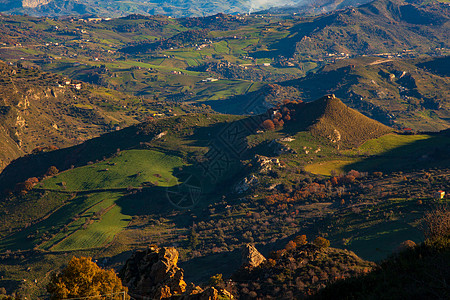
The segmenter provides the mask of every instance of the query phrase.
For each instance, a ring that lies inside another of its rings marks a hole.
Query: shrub
[[[92,262],[90,257],[81,257],[79,258],[73,257],[66,268],[59,274],[53,274],[49,283],[47,286],[47,290],[51,295],[51,299],[60,299],[88,297],[92,297],[108,294],[116,293],[118,294],[111,299],[123,299],[123,295],[119,295],[120,292],[127,292],[127,288],[122,285],[121,281],[117,276],[113,270],[104,270],[99,267],[93,262]]]
[[[297,245],[294,241],[290,241],[286,244],[285,248],[287,251],[294,250],[297,246]]]
[[[222,287],[224,285],[223,276],[222,274],[217,274],[215,275],[210,277],[209,283],[211,286],[218,287]]]
[[[307,244],[307,239],[306,235],[302,235],[295,237],[294,242],[298,245],[303,245]]]
[[[318,237],[314,240],[313,244],[321,248],[326,248],[330,246],[330,241],[322,237]]]
[[[427,239],[432,239],[446,237],[450,236],[450,210],[445,206],[440,206],[426,213],[423,219],[423,228],[424,234]]]

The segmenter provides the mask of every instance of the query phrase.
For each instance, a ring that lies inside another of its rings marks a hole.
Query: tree
[[[45,175],[47,176],[51,176],[55,175],[59,173],[59,170],[54,166],[50,166]]]
[[[124,287],[119,279],[113,270],[103,270],[93,262],[90,257],[81,257],[79,258],[73,257],[65,269],[63,269],[61,273],[52,275],[50,282],[47,286],[47,290],[51,295],[51,299],[63,299],[89,297],[96,297],[94,299],[101,299],[99,295],[111,295],[110,299],[123,299],[123,293],[128,291],[127,287]]]
[[[422,225],[425,237],[428,239],[432,239],[441,238],[445,237],[450,236],[450,209],[445,206],[439,206],[426,213],[423,219],[422,218],[423,225]]]
[[[189,245],[192,250],[193,250],[197,247],[199,243],[198,239],[198,235],[195,230],[193,226],[190,232],[189,241]]]
[[[273,121],[268,119],[269,120],[265,120],[262,124],[262,127],[266,130],[273,130],[275,129],[275,125],[274,125]]]
[[[209,284],[214,287],[223,288],[224,286],[223,275],[221,274],[217,274],[215,275],[210,277]]]
[[[287,251],[294,250],[297,246],[297,245],[294,241],[290,241],[286,244],[285,248]]]

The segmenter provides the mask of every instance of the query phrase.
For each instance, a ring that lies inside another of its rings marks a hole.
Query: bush
[[[223,275],[221,274],[217,274],[215,275],[210,277],[209,284],[214,287],[222,287],[224,286]]]
[[[302,235],[295,237],[294,242],[298,245],[303,245],[307,244],[307,239],[306,235]]]
[[[51,299],[60,299],[90,297],[116,293],[117,295],[110,299],[123,299],[123,295],[117,293],[123,292],[127,293],[128,289],[122,285],[121,281],[117,276],[113,270],[104,270],[99,267],[93,262],[92,262],[90,257],[81,257],[79,258],[73,257],[66,268],[61,273],[52,275],[50,282],[47,286],[47,290],[51,295]]]
[[[289,241],[285,247],[285,248],[287,251],[294,250],[297,246],[297,244],[293,241]]]
[[[439,238],[446,237],[450,236],[450,210],[445,206],[440,206],[426,213],[423,219],[423,228],[424,234],[427,239],[434,239]]]
[[[321,248],[326,248],[330,246],[330,241],[322,237],[318,237],[314,240],[313,244]]]
[[[50,166],[45,175],[48,176],[53,176],[59,173],[59,170],[54,166]]]

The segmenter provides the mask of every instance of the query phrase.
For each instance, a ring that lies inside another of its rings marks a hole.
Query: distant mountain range
[[[219,13],[244,13],[253,12],[274,7],[278,7],[272,12],[281,13],[320,13],[344,7],[367,3],[367,0],[348,0],[344,1],[328,0],[313,1],[311,0],[304,1],[300,0],[239,0],[223,1],[173,0],[169,1],[159,0],[152,1],[144,0],[133,0],[129,1],[115,0],[96,1],[90,0],[24,0],[20,1],[10,0],[0,0],[0,11],[9,14],[26,14],[36,16],[82,15],[89,14],[104,17],[116,17],[125,16],[131,14],[170,15],[175,17],[198,16],[204,16]],[[285,9],[279,7],[286,7]]]

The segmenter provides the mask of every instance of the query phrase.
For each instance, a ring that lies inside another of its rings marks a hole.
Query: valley
[[[450,187],[450,46],[449,41],[450,7],[446,1],[377,0],[369,3],[323,1],[299,7],[277,7],[249,14],[224,14],[242,11],[244,2],[228,3],[230,10],[210,6],[210,10],[182,6],[172,18],[168,5],[161,6],[161,14],[148,8],[147,1],[115,2],[103,7],[84,1],[71,16],[54,16],[59,1],[26,2],[27,7],[1,9],[11,12],[31,12],[36,16],[0,14],[0,289],[0,299],[48,299],[47,286],[73,257],[85,256],[102,268],[113,268],[128,288],[129,296],[188,299],[211,294],[207,299],[251,299],[329,299],[329,294],[385,297],[407,283],[399,262],[422,274],[419,265],[434,266],[442,258],[442,268],[433,268],[434,276],[447,276],[448,228],[437,238],[429,234],[430,213],[441,210],[446,219]],[[423,287],[410,290],[418,295],[432,295],[435,287],[425,278]],[[166,264],[165,272],[144,274],[139,267]],[[378,289],[360,291],[358,284],[367,284],[371,279]],[[60,15],[74,10],[75,2],[66,1]],[[383,289],[390,274],[401,274]],[[132,13],[118,14],[121,8]]]

